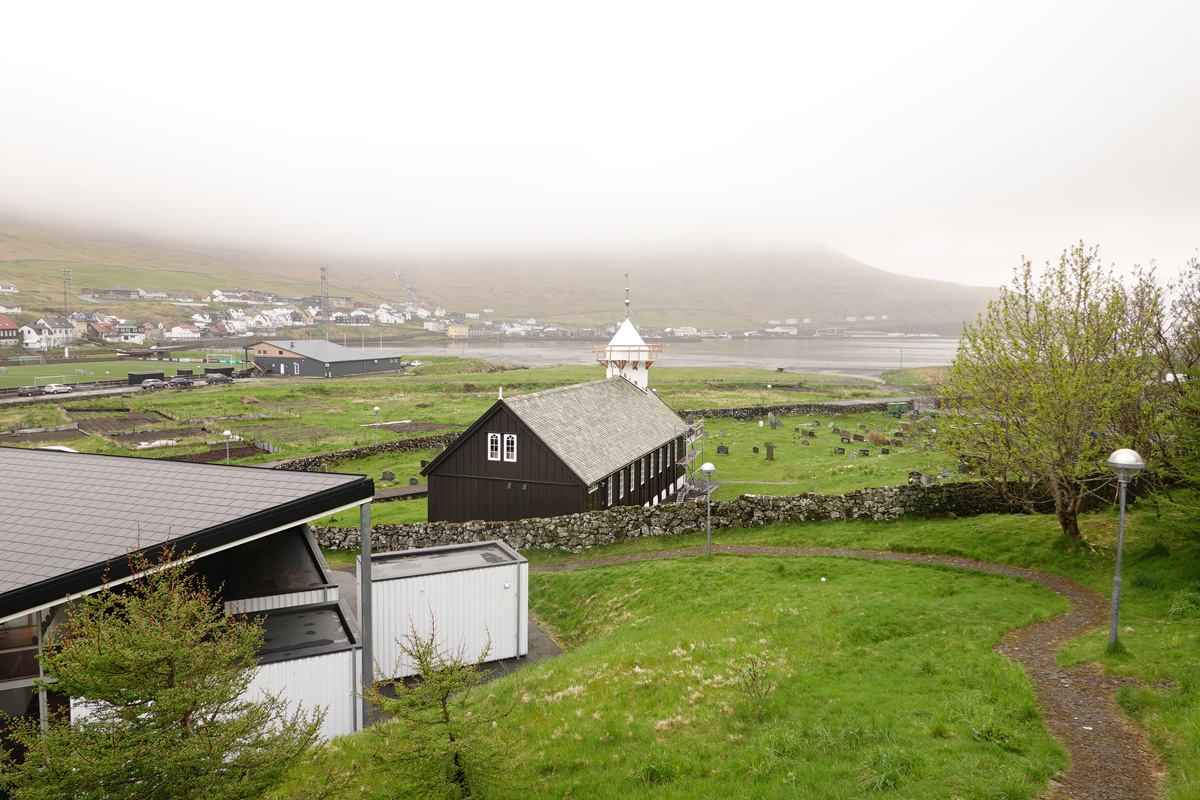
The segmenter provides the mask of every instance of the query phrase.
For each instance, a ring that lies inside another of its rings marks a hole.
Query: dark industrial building
[[[619,506],[652,505],[672,499],[686,477],[679,462],[686,459],[690,428],[657,395],[619,376],[604,380],[568,386],[497,401],[481,418],[421,472],[429,479],[429,521],[506,520],[554,516]]]
[[[246,359],[272,375],[304,377],[335,377],[401,370],[409,365],[401,355],[391,351],[349,348],[324,340],[273,340],[259,342],[246,346]]]

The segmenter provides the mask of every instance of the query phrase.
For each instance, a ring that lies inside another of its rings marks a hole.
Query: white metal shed
[[[371,556],[372,637],[377,673],[387,680],[415,674],[413,666],[403,660],[400,644],[410,632],[427,638],[436,626],[436,644],[446,652],[460,654],[467,659],[475,659],[488,646],[488,662],[522,656],[528,653],[528,561],[501,540],[483,542],[378,554]]]

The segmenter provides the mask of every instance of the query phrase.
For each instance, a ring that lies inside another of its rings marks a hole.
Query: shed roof
[[[557,388],[500,400],[534,432],[587,485],[596,482],[662,444],[686,433],[688,427],[656,394],[642,390],[621,376],[604,380]]]
[[[353,349],[324,340],[269,340],[261,343],[296,353],[304,357],[327,363],[350,361],[362,361],[366,359],[385,357],[400,357],[400,353],[392,351]]]
[[[44,602],[99,586],[110,567],[117,578],[129,553],[139,550],[152,552],[169,542],[181,548],[202,551],[284,526],[293,525],[372,496],[373,482],[360,475],[311,473],[0,447],[0,480],[6,504],[0,522],[0,618]]]

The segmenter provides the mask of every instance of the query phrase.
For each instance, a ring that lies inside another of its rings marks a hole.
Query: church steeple
[[[625,318],[612,339],[607,346],[596,350],[598,362],[606,366],[606,377],[622,376],[643,390],[648,392],[648,369],[657,359],[662,350],[662,345],[647,345],[637,331],[630,318],[630,302],[628,280],[628,272],[626,276]]]

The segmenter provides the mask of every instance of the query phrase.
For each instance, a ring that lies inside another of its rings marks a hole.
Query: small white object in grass
[[[823,577],[821,579],[822,582],[825,582],[827,578]]]

